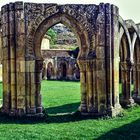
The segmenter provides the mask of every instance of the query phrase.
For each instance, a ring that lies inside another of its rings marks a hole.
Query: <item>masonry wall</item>
[[[43,61],[41,53],[41,41],[48,28],[59,22],[61,22],[67,25],[73,29],[79,41],[80,50],[78,55],[77,62],[80,69],[81,104],[79,110],[82,115],[94,115],[92,116],[109,115],[114,116],[120,113],[121,108],[119,104],[119,66],[118,60],[119,58],[118,31],[119,33],[118,13],[118,9],[116,6],[108,4],[90,5],[68,5],[46,4],[25,3],[19,2],[11,3],[2,7],[2,40],[3,44],[2,48],[3,56],[3,104],[2,111],[10,115],[16,116],[42,116],[42,112],[41,95],[40,91],[41,87],[41,76],[43,65]]]

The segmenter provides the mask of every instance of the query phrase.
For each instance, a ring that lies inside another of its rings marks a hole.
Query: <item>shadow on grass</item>
[[[103,135],[96,139],[97,140],[131,140],[135,139],[136,140],[140,140],[140,119],[137,120],[129,124],[127,124],[123,126],[112,130]]]
[[[79,83],[80,81],[81,80],[76,80],[64,79],[48,79],[46,80],[42,80],[45,81],[54,81],[67,82],[75,82]]]
[[[29,124],[44,123],[48,124],[53,123],[61,123],[72,122],[84,120],[89,119],[94,119],[98,117],[85,116],[81,115],[80,112],[77,111],[78,108],[80,103],[79,102],[77,103],[68,104],[61,106],[53,107],[49,108],[45,108],[44,111],[44,116],[42,118],[38,117],[10,117],[6,115],[0,114],[0,124],[16,124],[14,123],[21,124]]]
[[[53,107],[47,108],[45,108],[44,112],[45,110],[46,114],[52,114],[65,113],[69,113],[77,111],[78,108],[80,104],[80,102],[76,103],[66,104],[65,105]]]

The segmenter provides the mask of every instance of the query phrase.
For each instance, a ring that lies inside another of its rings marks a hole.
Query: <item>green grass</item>
[[[43,81],[42,84],[41,92],[42,94],[42,102],[43,107],[48,108],[47,112],[50,114],[63,113],[70,113],[76,111],[80,103],[80,83],[78,82],[74,82],[56,81]]]
[[[136,140],[140,139],[140,107],[138,106],[124,110],[123,114],[117,117],[113,118],[107,118],[92,119],[89,117],[83,117],[78,114],[73,114],[75,115],[69,114],[58,115],[55,113],[61,113],[72,112],[76,110],[79,105],[80,98],[79,89],[79,82],[74,82],[42,81],[42,91],[43,105],[48,109],[49,116],[41,120],[32,119],[28,119],[24,118],[20,119],[9,118],[4,116],[0,116],[0,140],[96,140],[131,140],[135,139]]]

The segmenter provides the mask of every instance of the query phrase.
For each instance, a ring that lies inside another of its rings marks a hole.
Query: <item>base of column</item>
[[[133,97],[133,98],[135,102],[135,103],[140,104],[140,95],[138,95],[134,94]]]
[[[11,109],[9,112],[9,116],[17,116],[17,110],[15,109]]]
[[[82,113],[86,113],[87,111],[87,106],[85,104],[81,104],[78,109],[78,111]]]
[[[107,112],[107,116],[108,115],[112,117],[114,117],[122,113],[123,110],[120,104],[116,104],[115,107],[112,107],[108,108]]]
[[[30,109],[30,113],[26,114],[27,117],[37,117],[41,118],[45,116],[44,115],[42,112],[43,112],[43,107],[42,106],[40,107]]]
[[[26,112],[26,110],[22,108],[20,109],[9,109],[11,110],[7,109],[6,109],[2,107],[1,109],[0,107],[0,113],[7,116],[12,117],[31,117],[29,118],[34,117],[40,118],[44,117],[44,114],[42,113],[43,111],[42,107],[34,108],[30,108],[29,110],[29,107],[27,111],[29,112]]]
[[[122,111],[122,106],[121,108],[120,104],[119,104],[114,107],[109,108],[103,111],[103,110],[99,112],[98,113],[97,109],[92,110],[91,112],[91,109],[89,113],[86,109],[86,111],[84,110],[85,111],[79,110],[81,115],[88,116],[99,117],[104,116],[108,116],[113,117],[119,115]]]
[[[130,98],[131,99],[125,99],[121,98],[120,101],[121,106],[125,108],[131,107],[135,105],[135,103],[134,99]]]
[[[2,107],[0,109],[1,114],[2,113],[8,114],[9,113],[9,109]]]
[[[42,113],[37,113],[35,114],[26,114],[25,117],[32,117],[35,118],[33,117],[37,118],[35,117],[40,118],[44,117],[44,114]]]

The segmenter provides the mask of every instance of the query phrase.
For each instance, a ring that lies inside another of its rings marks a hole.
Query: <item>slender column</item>
[[[137,92],[138,90],[137,98],[140,98],[140,63],[137,63],[137,85],[138,83]]]
[[[119,19],[119,11],[117,7],[113,5],[111,5],[111,11],[112,15],[111,22],[112,20],[111,25],[111,29],[112,27],[111,34],[111,41],[112,57],[112,104],[113,108],[110,115],[113,116],[114,116],[120,113],[121,111],[121,107],[119,101],[119,60],[120,62],[119,53],[119,21],[118,23]]]
[[[134,63],[133,72],[133,81],[134,89],[133,98],[136,98],[138,93],[138,74],[137,67],[137,63]]]
[[[86,88],[87,90],[86,85],[86,61],[84,60],[77,60],[78,65],[80,69],[80,81],[81,95],[81,103],[79,109],[80,112],[83,113],[87,112],[87,95]]]
[[[134,87],[134,93],[133,97],[136,103],[140,104],[140,63],[136,63],[135,66],[135,75],[134,80],[135,78]]]
[[[107,105],[108,111],[111,111],[112,109],[112,83],[113,85],[112,80],[112,54],[111,37],[112,39],[111,32],[111,19],[112,21],[111,12],[111,6],[110,4],[106,4],[106,28],[105,26],[106,32],[106,47],[105,51],[106,57],[106,81],[107,82],[106,85],[107,85],[106,88],[107,92],[106,90],[107,94]]]
[[[88,112],[93,112],[94,111],[93,108],[93,64],[92,60],[87,60],[86,65],[86,72],[87,70],[86,75],[86,77],[87,81],[86,79],[87,83],[86,81],[87,87],[86,85],[87,89],[87,100],[88,108]]]
[[[35,81],[36,85],[36,97],[35,95],[36,99],[36,110],[37,112],[35,113],[42,114],[42,109],[43,111],[41,101],[41,92],[40,94],[41,86],[41,77],[43,62],[43,60],[36,60],[35,69],[36,70],[35,73],[36,71],[35,75],[36,75],[35,79],[36,83]]]
[[[123,63],[122,63],[124,70],[123,68],[123,72],[124,78],[123,76],[124,79],[123,80],[122,87],[123,91],[122,89],[122,94],[121,105],[124,106],[129,106],[134,104],[134,100],[132,99],[131,88],[131,76],[132,68],[132,64],[129,60],[127,61]]]
[[[54,79],[57,79],[58,68],[57,63],[57,58],[56,56],[53,60],[54,64]]]
[[[15,4],[11,4],[13,3],[9,4],[10,12],[9,10],[10,21],[10,25],[9,23],[10,29],[10,60],[11,66],[10,64],[11,74],[11,113],[10,111],[11,115],[15,115],[16,114],[17,102],[17,98],[16,100],[17,95],[16,86],[16,39],[15,35],[16,37],[15,30],[16,30],[15,27]]]

